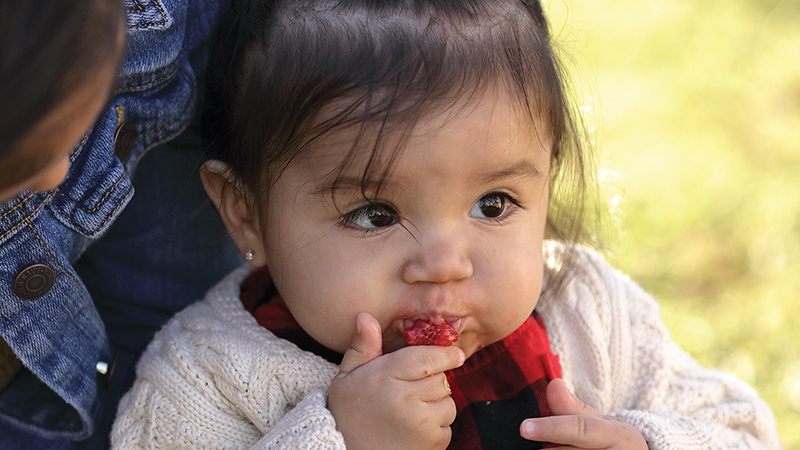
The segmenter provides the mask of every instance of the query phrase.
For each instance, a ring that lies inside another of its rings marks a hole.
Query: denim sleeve
[[[71,167],[66,179],[57,189],[42,193],[24,193],[0,206],[0,338],[7,343],[24,367],[0,393],[0,448],[17,448],[13,436],[30,435],[31,439],[82,440],[93,434],[101,403],[107,373],[113,360],[112,347],[94,296],[74,267],[77,260],[105,234],[134,196],[133,174],[148,151],[179,136],[191,122],[197,107],[199,66],[193,65],[190,51],[207,40],[225,0],[124,0],[128,11],[128,34],[126,54],[115,93],[95,125],[71,155]],[[124,282],[117,281],[116,290],[126,290]]]

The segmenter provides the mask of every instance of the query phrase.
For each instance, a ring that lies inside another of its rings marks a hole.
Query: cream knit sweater
[[[231,273],[209,292],[205,299],[177,314],[154,338],[138,364],[136,383],[121,401],[111,437],[113,448],[231,448],[345,448],[343,439],[326,404],[326,391],[338,367],[281,339],[262,328],[242,306],[238,296],[240,283],[249,271],[243,267]],[[612,415],[639,428],[652,449],[775,449],[779,447],[773,415],[750,387],[723,373],[700,367],[671,340],[659,318],[658,307],[651,297],[593,252],[581,248],[557,297],[542,295],[537,308],[545,321],[553,352],[559,355],[565,380],[578,396],[601,413]],[[560,247],[548,244],[546,276],[558,268]]]

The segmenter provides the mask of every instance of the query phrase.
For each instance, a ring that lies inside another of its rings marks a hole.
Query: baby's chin
[[[454,345],[458,346],[464,353],[466,358],[470,358],[474,354],[484,348],[501,341],[516,330],[516,328],[511,329],[495,330],[492,333],[484,329],[482,333],[475,331],[469,331],[461,334],[458,341]]]
[[[465,333],[460,336],[459,340],[454,345],[460,348],[464,353],[466,358],[470,357],[482,348],[488,345],[491,345],[492,342],[483,343],[478,337],[470,333]]]

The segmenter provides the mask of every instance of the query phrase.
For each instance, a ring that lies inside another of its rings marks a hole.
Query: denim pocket
[[[177,70],[177,62],[182,55],[186,28],[186,8],[180,0],[125,0],[128,28],[126,53],[121,69],[118,92],[143,92],[171,79]]]
[[[169,28],[172,24],[173,20],[162,0],[125,0],[125,5],[127,12],[128,27],[130,31],[151,30],[161,30]]]
[[[118,119],[124,115],[124,124],[118,130],[115,151],[130,175],[134,172],[136,163],[150,148],[175,136],[186,127],[194,110],[197,89],[194,72],[189,63],[186,51],[187,13],[188,2],[184,0],[125,0],[128,18],[127,48],[114,98],[111,102],[116,110]]]

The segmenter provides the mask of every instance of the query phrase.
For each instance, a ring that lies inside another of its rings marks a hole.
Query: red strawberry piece
[[[448,346],[457,341],[459,337],[458,333],[452,325],[446,321],[442,321],[439,323],[433,323],[428,320],[416,319],[411,326],[406,327],[403,331],[404,338],[406,345],[410,346],[421,345],[427,345]]]

